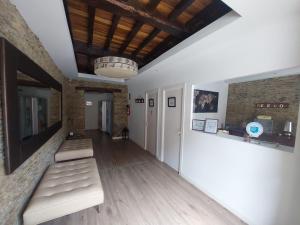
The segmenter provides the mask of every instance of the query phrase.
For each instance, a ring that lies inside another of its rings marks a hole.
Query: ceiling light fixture
[[[95,59],[94,64],[94,71],[96,75],[101,75],[113,78],[120,78],[127,79],[137,75],[138,71],[138,64],[134,61],[126,58],[113,56],[105,56],[107,57],[102,57]]]

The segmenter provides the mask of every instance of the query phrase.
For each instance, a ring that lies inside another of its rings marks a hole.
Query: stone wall
[[[245,122],[252,121],[258,115],[268,115],[273,117],[273,129],[275,133],[282,132],[284,124],[288,119],[294,123],[294,134],[296,130],[298,118],[300,95],[300,75],[296,76],[291,76],[276,78],[261,80],[240,83],[230,84],[229,87],[228,101],[226,119],[226,124],[231,124],[237,126],[242,122],[247,121]],[[285,109],[256,109],[255,104],[258,103],[277,103],[282,102],[289,103],[289,107]]]
[[[48,127],[49,127],[61,120],[61,93],[55,89],[51,88],[50,89],[50,95],[48,99]]]
[[[75,80],[69,80],[66,86],[67,103],[67,113],[69,117],[68,126],[70,130],[79,133],[83,133],[85,126],[85,100],[84,91],[74,89],[78,86],[90,87],[109,88],[121,89],[121,93],[113,93],[113,137],[117,137],[121,136],[121,132],[123,128],[128,126],[128,119],[126,106],[128,103],[127,97],[128,95],[127,85],[110,84],[108,83],[92,82]]]
[[[20,224],[21,212],[29,198],[38,181],[47,167],[53,160],[53,155],[65,137],[67,117],[64,109],[63,116],[63,127],[36,152],[17,169],[12,174],[8,175],[4,175],[3,156],[3,138],[2,113],[0,113],[0,201],[1,205],[0,210],[0,225],[7,225]],[[61,72],[55,65],[45,49],[43,47],[38,39],[29,28],[17,10],[15,6],[10,3],[9,0],[0,0],[0,36],[5,38],[39,65],[57,80],[64,85],[66,81]],[[66,103],[66,97],[64,94],[63,98]]]

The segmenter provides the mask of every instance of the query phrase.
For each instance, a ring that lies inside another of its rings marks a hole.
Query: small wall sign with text
[[[284,109],[282,108],[287,108],[289,107],[289,103],[256,103],[256,108],[272,108],[276,109],[274,108],[279,109],[277,108],[281,109],[280,108]]]
[[[135,103],[144,103],[144,98],[136,98],[135,101]]]

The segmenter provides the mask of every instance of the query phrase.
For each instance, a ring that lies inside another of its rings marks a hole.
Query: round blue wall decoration
[[[250,137],[253,137],[258,138],[263,132],[263,127],[260,123],[256,122],[251,122],[247,124],[246,129],[246,130]]]

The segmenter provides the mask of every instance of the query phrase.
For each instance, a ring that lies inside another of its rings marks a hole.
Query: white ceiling
[[[16,0],[11,0],[12,3],[16,5],[17,8],[31,29],[37,36],[50,55],[53,60],[58,67],[66,76],[70,78],[74,78],[77,76],[78,72],[73,49],[71,38],[68,27],[66,17],[62,0]]]

